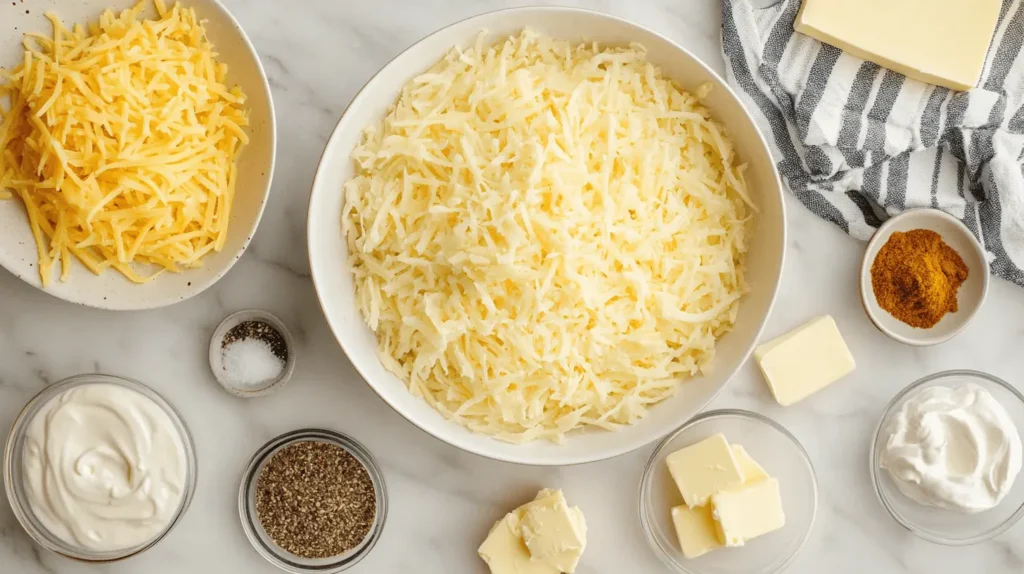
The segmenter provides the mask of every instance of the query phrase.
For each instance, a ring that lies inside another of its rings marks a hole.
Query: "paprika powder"
[[[893,232],[879,251],[871,267],[872,288],[879,306],[899,320],[915,328],[930,328],[940,321],[943,316],[958,309],[957,294],[959,288],[968,276],[968,268],[959,254],[942,240],[938,233],[925,229],[917,229],[906,232]]]

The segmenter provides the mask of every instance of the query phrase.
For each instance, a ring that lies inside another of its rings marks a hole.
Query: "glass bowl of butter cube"
[[[818,492],[814,470],[807,454],[795,437],[777,423],[759,414],[738,410],[718,410],[699,415],[660,442],[653,453],[644,472],[640,487],[639,514],[646,537],[657,555],[674,571],[689,574],[772,574],[782,571],[794,560],[806,542],[815,520]]]

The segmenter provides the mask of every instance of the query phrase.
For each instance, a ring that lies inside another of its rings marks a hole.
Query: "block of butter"
[[[760,514],[762,507],[775,508],[771,503],[758,505],[759,498],[756,494],[761,490],[754,490],[755,496],[748,495],[754,502],[749,510],[756,516],[741,518],[735,510],[737,504],[734,497],[725,496],[725,493],[745,492],[748,487],[770,481],[776,482],[774,489],[777,493],[777,483],[749,454],[744,447],[735,443],[730,447],[743,476],[742,485],[717,492],[710,497],[707,504],[700,506],[681,505],[671,508],[671,514],[682,553],[688,560],[726,546],[727,536],[732,536],[733,545],[739,545],[756,536],[758,531],[764,529],[761,524],[774,525],[778,516],[768,512],[768,522]],[[726,517],[729,522],[728,535],[719,521],[715,500],[723,500]],[[781,510],[781,500],[777,500],[777,505]],[[771,492],[772,487],[766,489]]]
[[[853,371],[856,364],[832,317],[824,316],[813,320],[791,332],[758,347],[755,351],[755,358],[775,398],[780,405],[787,406],[800,401]]]
[[[918,80],[958,90],[966,90],[976,86],[982,72],[1003,0],[804,0],[794,26],[797,31],[837,47],[847,52]]]
[[[485,540],[478,549],[478,553],[489,566],[491,574],[548,574],[573,573],[586,546],[586,524],[582,513],[578,507],[569,507],[561,490],[542,489],[533,501],[524,505],[509,513],[494,525]]]
[[[732,449],[724,436],[719,433],[700,442],[672,453],[666,459],[666,465],[686,504],[691,507],[703,506],[714,493],[742,485],[744,477]]]
[[[520,524],[518,513],[511,512],[493,526],[484,542],[478,549],[478,553],[489,567],[491,574],[560,574],[558,570],[546,563],[532,561],[529,551],[522,539],[519,528]]]
[[[561,490],[544,489],[539,493],[534,501],[522,507],[520,528],[523,540],[529,550],[532,560],[546,563],[560,572],[573,573],[585,548],[586,542],[586,524],[582,513],[578,507],[568,507]]]
[[[782,528],[785,524],[785,520],[778,480],[770,478],[738,488],[717,493],[710,498],[717,529],[718,539],[728,547],[743,546],[746,541]]]
[[[692,507],[681,505],[671,508],[671,514],[683,556],[689,559],[696,558],[716,549],[724,547],[718,536],[716,523],[711,505]]]
[[[734,456],[743,475],[744,479],[743,484],[745,485],[760,481],[769,478],[768,474],[764,470],[747,452],[743,446],[738,444],[731,445]]]

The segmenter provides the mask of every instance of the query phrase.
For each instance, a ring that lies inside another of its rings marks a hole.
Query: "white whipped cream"
[[[1006,411],[987,390],[977,384],[965,383],[952,388],[937,386],[924,389],[910,397],[892,418],[887,429],[889,436],[885,449],[881,454],[881,467],[887,469],[899,489],[910,498],[924,505],[965,513],[979,512],[995,507],[1010,490],[1022,467],[1022,447],[1018,430]]]
[[[146,543],[162,531],[175,516],[185,492],[187,461],[180,434],[169,416],[151,399],[124,386],[97,383],[72,388],[51,399],[36,413],[27,430],[23,469],[30,507],[43,526],[53,534],[74,547],[99,552],[129,549]]]

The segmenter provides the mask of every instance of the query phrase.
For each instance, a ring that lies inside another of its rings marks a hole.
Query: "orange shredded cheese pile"
[[[248,138],[244,129],[248,122],[243,91],[225,86],[226,65],[220,63],[194,10],[156,0],[157,19],[142,19],[143,3],[117,14],[108,9],[97,22],[67,30],[54,13],[45,14],[53,26],[53,35],[27,34],[23,61],[13,70],[0,70],[0,115],[0,197],[16,195],[24,205],[38,251],[42,285],[49,285],[56,261],[61,262],[61,280],[68,279],[72,254],[97,275],[110,266],[135,283],[143,283],[161,272],[200,266],[202,257],[224,247],[236,180],[236,158]],[[146,267],[141,274],[135,264]]]

